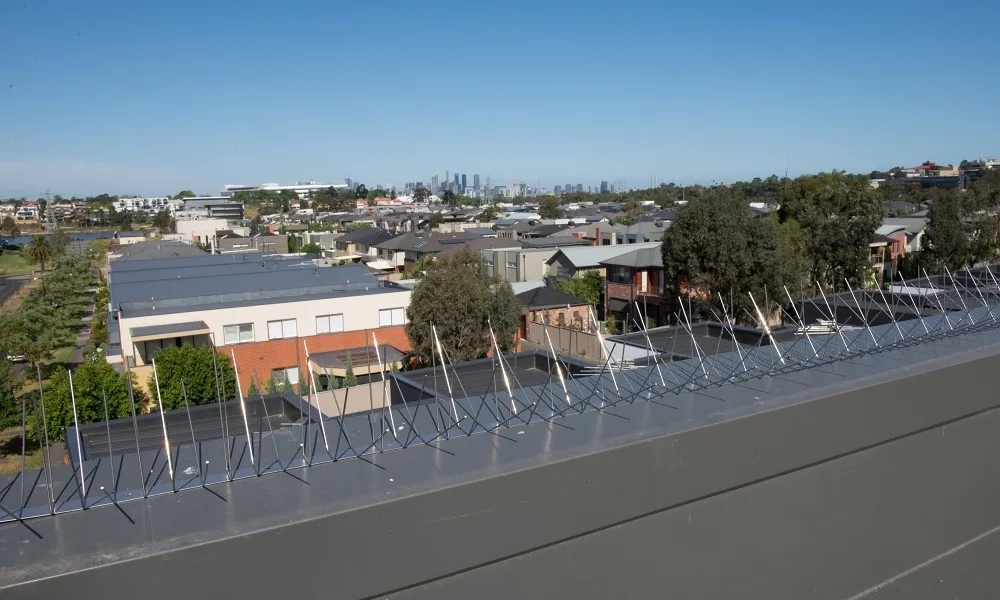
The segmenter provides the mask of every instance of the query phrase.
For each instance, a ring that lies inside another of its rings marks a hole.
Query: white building
[[[359,364],[367,344],[389,345],[399,353],[411,350],[404,328],[411,291],[376,280],[363,265],[319,268],[300,257],[280,257],[259,254],[209,255],[113,261],[109,267],[110,306],[108,362],[129,364],[141,383],[148,380],[152,360],[162,348],[185,345],[217,347],[225,356],[235,357],[245,391],[256,376],[258,390],[270,379],[298,384],[309,369],[316,378],[345,376],[334,368],[328,372],[306,357],[307,350],[314,357],[322,353],[356,351],[354,370],[357,375],[377,373],[390,367],[376,363]]]
[[[300,199],[306,199],[314,192],[327,189],[331,187],[338,190],[347,189],[347,184],[320,183],[311,180],[307,182],[298,182],[293,185],[283,185],[276,183],[265,183],[257,186],[235,185],[226,185],[220,196],[230,197],[239,192],[269,191],[280,192],[284,190],[289,190],[295,192]]]
[[[165,210],[172,213],[177,210],[182,204],[182,200],[175,200],[165,197],[121,197],[115,200],[113,205],[117,212],[146,212],[157,213]]]

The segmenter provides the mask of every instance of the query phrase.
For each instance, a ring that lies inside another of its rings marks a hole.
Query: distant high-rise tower
[[[480,178],[479,174],[474,174],[473,177],[473,188],[478,191],[480,188]]]
[[[600,186],[600,192],[603,193],[608,193],[609,191],[609,186],[607,181],[606,180],[602,180]]]
[[[583,189],[583,185],[581,184],[576,184],[575,189],[576,192],[578,193],[582,193]]]
[[[461,189],[462,193],[465,193],[467,186],[467,178],[466,174],[462,174],[461,177]]]
[[[438,175],[434,175],[431,179],[431,190],[434,194],[438,191],[439,187],[439,179]]]
[[[460,181],[460,175],[456,173],[454,177],[454,184],[457,189],[461,184]]]
[[[553,190],[555,195],[561,195],[562,191],[562,186],[556,185]]]

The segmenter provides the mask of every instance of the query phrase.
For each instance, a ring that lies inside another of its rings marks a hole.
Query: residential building
[[[288,239],[286,235],[271,233],[266,231],[255,235],[246,236],[231,232],[217,237],[215,247],[217,252],[221,254],[236,252],[258,252],[284,254],[289,253]]]
[[[174,200],[168,197],[120,197],[116,199],[112,205],[117,212],[145,212],[154,213],[164,211],[174,212],[181,204],[181,200]]]
[[[112,243],[122,245],[130,245],[146,241],[145,240],[145,232],[141,231],[120,231],[115,233]]]
[[[378,228],[362,228],[348,232],[334,240],[335,249],[329,257],[349,262],[356,262],[365,257],[378,258],[378,245],[398,236]]]
[[[509,246],[498,248],[490,248],[482,250],[488,274],[512,283],[539,280],[547,276],[548,267],[547,262],[558,250],[558,248],[522,248],[514,246]]]
[[[183,204],[179,210],[186,216],[199,216],[211,218],[218,218],[236,221],[244,218],[244,207],[242,202],[232,200],[232,198],[224,196],[216,196],[212,197],[193,197],[184,199]]]
[[[176,232],[185,240],[197,244],[211,244],[214,240],[217,231],[227,229],[227,220],[218,218],[181,218],[175,220]]]
[[[403,325],[411,291],[378,281],[362,266],[317,268],[310,262],[264,254],[240,254],[111,262],[109,268],[110,304],[109,335],[111,339],[107,360],[129,366],[143,385],[151,369],[151,361],[162,348],[184,344],[213,346],[229,357],[234,350],[244,392],[254,380],[259,388],[273,378],[297,384],[306,373],[306,351],[315,353],[362,348],[374,342],[371,333],[375,333],[379,344],[389,344],[402,353],[410,349]]]
[[[901,228],[906,231],[906,241],[905,252],[916,252],[921,250],[923,236],[928,222],[925,217],[913,216],[905,217],[891,217],[883,219],[883,225],[875,232],[881,235],[887,235]]]
[[[584,331],[591,331],[591,307],[586,301],[575,296],[561,292],[550,287],[541,286],[516,295],[523,309],[519,331],[520,339],[541,339],[544,334],[538,335],[533,329],[547,327],[571,328]]]
[[[304,182],[300,182],[290,185],[284,185],[276,183],[266,183],[254,186],[240,185],[226,185],[219,196],[230,198],[237,193],[242,192],[252,192],[263,191],[280,192],[286,190],[294,191],[300,199],[308,199],[313,192],[332,188],[340,190],[350,188],[350,180],[345,184],[321,183],[311,180]]]
[[[603,262],[636,250],[644,248],[654,248],[659,249],[660,244],[656,242],[639,244],[586,247],[571,247],[558,249],[546,262],[548,269],[548,276],[563,279],[581,277],[591,270],[605,276],[606,267]]]
[[[377,244],[379,258],[390,261],[394,269],[404,272],[409,271],[422,256],[430,254],[436,257],[446,258],[466,248],[479,251],[489,249],[516,246],[511,240],[495,237],[485,237],[467,232],[451,234],[428,232],[410,232]]]
[[[665,278],[661,249],[658,245],[650,246],[629,251],[601,261],[601,265],[605,268],[605,315],[614,315],[618,321],[629,330],[633,330],[637,321],[651,328],[670,324],[672,320],[674,297]]]

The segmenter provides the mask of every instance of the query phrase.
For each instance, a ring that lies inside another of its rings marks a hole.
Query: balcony
[[[606,294],[610,298],[629,300],[643,296],[659,298],[663,296],[663,291],[658,286],[648,285],[639,285],[624,283],[609,282],[607,284]]]

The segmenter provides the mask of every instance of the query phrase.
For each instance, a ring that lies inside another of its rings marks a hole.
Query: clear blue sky
[[[1000,43],[995,18],[926,1],[763,2],[557,1],[458,2],[454,0],[357,2],[252,0],[147,2],[123,1],[12,0],[0,3],[0,197],[34,195],[47,188],[62,194],[122,193],[163,194],[185,188],[215,193],[226,183],[288,182],[305,179],[401,184],[455,171],[492,176],[493,182],[589,183],[623,178],[636,188],[656,179],[686,183],[732,180],[788,171],[792,174],[839,168],[855,171],[1000,154]]]

